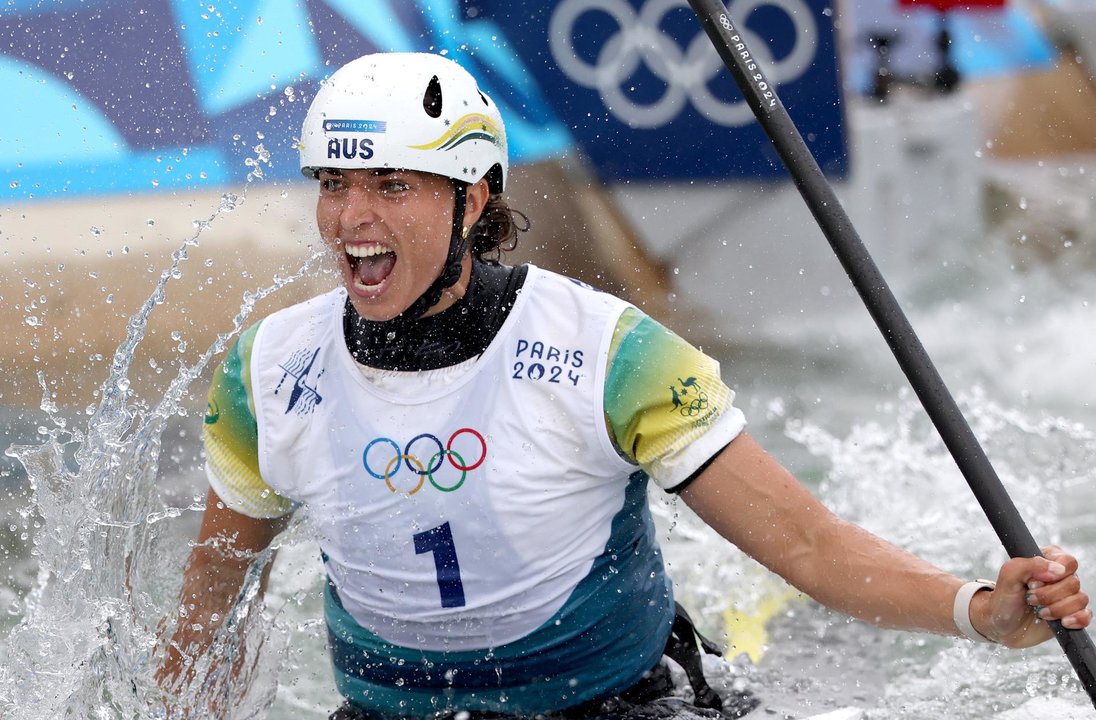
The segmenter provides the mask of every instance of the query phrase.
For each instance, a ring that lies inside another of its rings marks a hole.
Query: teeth
[[[391,252],[389,249],[379,245],[346,245],[345,250],[348,255],[357,258],[362,258],[371,257]]]
[[[355,278],[353,282],[354,285],[357,289],[368,292],[372,292],[380,288],[384,283],[379,283],[375,285],[369,285],[362,283],[359,279]]]

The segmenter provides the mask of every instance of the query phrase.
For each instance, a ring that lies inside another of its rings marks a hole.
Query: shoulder
[[[330,291],[293,305],[280,309],[261,319],[245,329],[226,353],[224,359],[214,375],[214,389],[233,393],[242,392],[249,396],[251,392],[251,365],[252,357],[261,345],[267,344],[271,332],[280,337],[274,343],[279,344],[284,335],[291,334],[302,329],[315,329],[323,326],[321,320],[330,317],[331,312],[340,312],[345,299],[345,292],[341,288]],[[309,318],[316,319],[310,323]]]
[[[261,321],[252,341],[256,352],[261,356],[264,348],[277,347],[296,341],[308,342],[310,338],[317,338],[340,324],[330,322],[333,316],[341,317],[346,300],[346,291],[340,287],[330,291],[293,305],[275,311]]]
[[[528,275],[522,288],[522,294],[526,296],[526,301],[533,301],[539,306],[566,321],[574,321],[580,318],[590,321],[599,318],[612,323],[626,308],[633,307],[630,303],[610,293],[601,290],[581,280],[529,265]]]
[[[544,269],[531,264],[527,264],[528,272],[527,284],[536,283],[544,286],[567,291],[581,296],[601,298],[607,301],[626,302],[611,294],[582,280],[553,271]]]
[[[340,312],[346,302],[346,290],[340,287],[280,309],[267,316],[264,321],[267,325],[299,322],[306,317],[319,315],[325,316],[334,310]]]
[[[244,330],[233,344],[227,351],[223,360],[215,373],[213,386],[215,390],[230,385],[247,384],[251,355],[254,347],[255,339],[260,327],[264,321],[260,320]]]
[[[617,319],[610,347],[609,359],[611,364],[617,361],[627,364],[634,362],[668,364],[672,365],[683,362],[700,362],[706,364],[713,361],[704,353],[679,335],[634,306],[628,305],[622,311]]]

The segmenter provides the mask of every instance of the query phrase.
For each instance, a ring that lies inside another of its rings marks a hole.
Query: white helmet
[[[322,168],[391,168],[429,172],[471,184],[486,176],[492,193],[503,192],[508,168],[505,130],[497,106],[480,90],[474,78],[456,62],[432,53],[380,53],[363,56],[345,65],[324,81],[310,106],[304,122],[299,145],[301,171],[311,178]]]

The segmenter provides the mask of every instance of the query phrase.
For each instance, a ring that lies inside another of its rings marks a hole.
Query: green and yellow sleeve
[[[604,402],[609,431],[620,452],[645,470],[660,487],[671,491],[682,484],[734,438],[745,427],[745,418],[733,404],[734,394],[721,378],[719,364],[672,332],[635,308],[628,308],[619,319],[610,347]]]
[[[203,443],[205,448],[207,476],[212,487],[230,509],[253,518],[271,518],[283,516],[293,510],[293,502],[278,494],[263,481],[258,465],[258,432],[251,389],[250,360],[258,323],[243,333],[215,372],[208,396],[207,412],[203,427]]]

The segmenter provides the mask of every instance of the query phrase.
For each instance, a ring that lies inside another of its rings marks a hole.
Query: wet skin
[[[322,238],[335,257],[345,286],[356,310],[363,318],[374,321],[390,320],[405,310],[421,296],[440,274],[448,253],[454,206],[454,186],[447,177],[415,171],[375,169],[346,169],[320,171],[317,223]],[[468,187],[468,199],[462,226],[468,228],[477,221],[490,193],[485,179]],[[464,294],[471,268],[470,256],[465,256],[462,277],[426,314],[434,314],[447,308]]]

